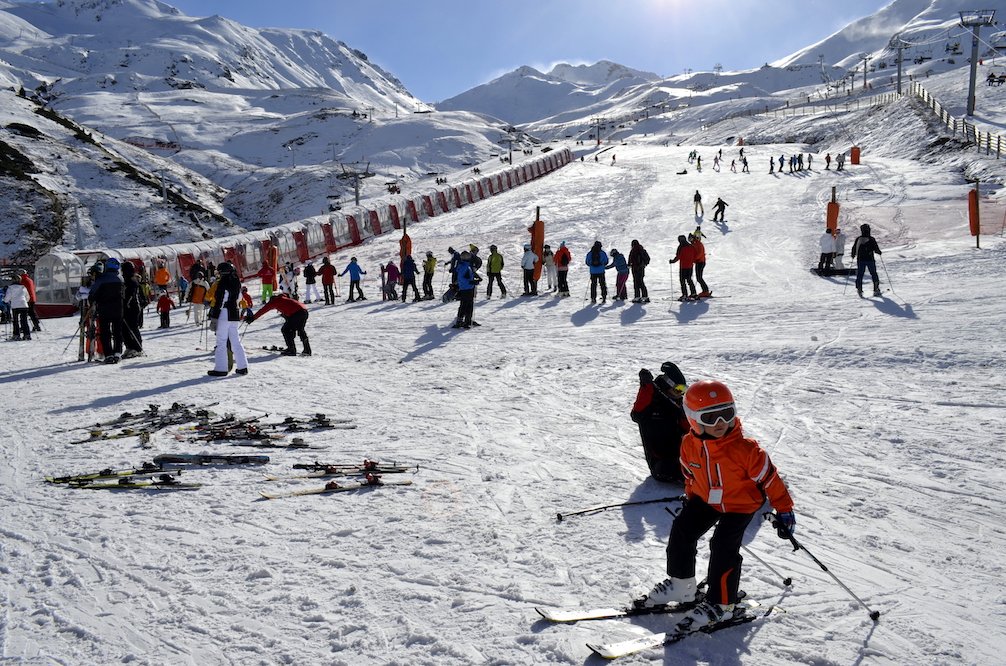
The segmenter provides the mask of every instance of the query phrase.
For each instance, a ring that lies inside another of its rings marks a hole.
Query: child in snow
[[[680,462],[685,479],[686,500],[672,525],[667,549],[666,578],[635,603],[642,608],[694,601],[696,596],[695,566],[698,540],[713,528],[706,580],[710,581],[705,599],[677,624],[678,630],[689,631],[731,619],[738,596],[742,559],[739,553],[746,528],[767,499],[776,512],[776,527],[780,538],[789,539],[796,527],[792,501],[786,486],[767,454],[754,439],[745,438],[730,389],[721,382],[708,380],[689,385],[684,396],[683,405],[690,429],[681,441]]]
[[[159,314],[160,318],[160,329],[165,329],[170,328],[170,311],[176,307],[176,306],[166,290],[162,290],[156,305],[156,310]]]

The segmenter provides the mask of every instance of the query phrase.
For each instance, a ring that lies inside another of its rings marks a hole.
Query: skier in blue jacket
[[[352,257],[348,266],[338,275],[342,276],[349,272],[350,275],[349,302],[354,302],[356,299],[353,294],[354,286],[358,294],[357,300],[366,300],[361,288],[360,283],[361,275],[366,275],[366,271],[362,270],[358,263],[356,257]]]
[[[476,285],[475,273],[470,262],[472,257],[470,251],[464,251],[460,253],[455,272],[457,282],[459,306],[454,328],[469,328],[480,325],[473,321],[474,298]]]
[[[608,266],[609,259],[607,253],[604,252],[600,241],[595,241],[591,249],[587,254],[585,258],[585,263],[589,268],[591,283],[590,287],[591,293],[591,303],[596,302],[596,297],[598,285],[600,286],[601,296],[601,302],[604,303],[607,295],[607,290],[605,278],[605,271]]]
[[[616,249],[611,249],[611,263],[605,268],[615,268],[617,274],[616,285],[616,294],[612,300],[627,300],[627,290],[626,285],[629,273],[629,268],[625,256]]]

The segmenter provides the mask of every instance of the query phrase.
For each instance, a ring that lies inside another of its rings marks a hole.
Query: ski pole
[[[864,608],[868,611],[870,617],[874,622],[878,621],[881,612],[873,610],[864,602],[816,557],[800,543],[795,538],[790,530],[778,519],[778,515],[769,512],[762,515],[766,520],[770,520],[780,536],[787,539],[792,543],[794,551],[803,550],[812,560],[850,595],[854,599]]]
[[[776,570],[768,563],[747,547],[742,544],[741,547],[745,552],[775,575],[781,579],[784,587],[788,587],[792,585],[792,577],[785,577]]]
[[[71,344],[75,341],[79,341],[79,335],[83,321],[82,319],[75,331],[72,335],[69,342],[64,349],[62,353],[65,354]]]
[[[891,293],[900,299],[900,295],[899,297],[894,290],[889,274],[887,270],[885,262],[882,255],[880,255],[882,267],[883,267],[884,271]]]
[[[680,496],[659,498],[647,500],[634,501],[607,505],[600,505],[576,511],[564,513],[561,512],[557,513],[557,520],[561,522],[566,517],[578,515],[590,515],[602,512],[608,509],[628,506],[667,502],[685,501],[685,495]]]

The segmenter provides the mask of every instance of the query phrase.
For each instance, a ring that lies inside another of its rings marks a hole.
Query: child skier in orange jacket
[[[682,438],[680,459],[685,479],[686,501],[673,523],[667,548],[667,577],[636,603],[644,607],[693,602],[696,598],[695,564],[697,540],[715,526],[710,543],[710,555],[707,574],[708,590],[703,601],[677,625],[680,630],[687,630],[731,619],[737,601],[742,559],[739,553],[746,528],[767,498],[777,513],[782,537],[787,538],[795,529],[793,502],[785,485],[767,454],[754,439],[745,438],[731,392],[719,381],[700,381],[690,386],[685,393],[684,406],[691,430]]]

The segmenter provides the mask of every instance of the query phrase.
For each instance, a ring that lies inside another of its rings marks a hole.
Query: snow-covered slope
[[[2,342],[0,382],[11,388],[0,430],[0,500],[3,504],[0,656],[15,663],[583,664],[590,663],[587,640],[625,638],[668,627],[676,617],[550,626],[539,621],[534,606],[595,606],[626,601],[664,576],[664,547],[671,518],[658,503],[555,522],[556,511],[677,495],[682,489],[649,481],[635,425],[628,419],[640,368],[676,361],[689,379],[722,378],[737,396],[745,431],[767,447],[797,501],[798,538],[881,618],[878,623],[812,561],[765,529],[753,536],[744,560],[743,587],[754,599],[783,608],[761,622],[625,659],[625,663],[838,664],[998,664],[1006,647],[999,555],[1006,546],[1004,424],[1001,284],[1006,247],[1000,235],[1003,206],[984,201],[989,225],[980,251],[967,233],[963,157],[973,168],[1002,169],[996,161],[969,152],[923,150],[929,113],[909,99],[884,108],[811,119],[761,117],[710,125],[694,144],[623,144],[489,201],[409,227],[416,252],[497,243],[507,259],[504,281],[519,292],[517,258],[538,205],[550,243],[565,240],[574,252],[570,299],[478,299],[475,316],[483,327],[459,332],[449,328],[455,305],[380,302],[376,266],[398,253],[397,238],[379,237],[353,251],[368,272],[365,303],[309,306],[312,358],[282,358],[259,349],[280,342],[279,318],[266,314],[242,338],[251,355],[249,376],[209,380],[210,356],[201,331],[175,310],[170,330],[144,327],[146,356],[112,367],[79,365],[65,349],[77,322],[49,320],[32,343]],[[188,431],[157,431],[146,448],[131,439],[68,444],[87,437],[87,424],[178,400],[244,416],[329,414],[353,419],[357,429],[303,434],[319,451],[273,451],[264,469],[213,467],[183,472],[183,479],[205,484],[196,492],[90,491],[46,486],[42,475],[137,464],[162,452],[254,452],[222,443],[188,443]],[[263,474],[289,474],[294,462],[356,462],[364,457],[419,463],[412,487],[262,501],[258,490],[318,485],[319,480],[264,481]],[[880,242],[883,298],[860,300],[848,281],[811,275],[833,186],[847,233],[870,222]],[[624,250],[637,238],[651,253],[649,305],[586,303],[584,255],[592,240]],[[700,223],[707,236],[709,302],[677,303],[678,283],[667,265],[677,238]],[[761,166],[770,158],[808,148],[774,141],[791,133],[816,134],[814,170],[770,176]],[[764,143],[745,147],[752,174],[708,169],[717,149],[729,160],[740,152],[726,140],[739,129]],[[864,164],[823,172],[822,155],[849,147],[845,126],[856,127]],[[723,223],[692,216],[693,191],[730,203]],[[685,157],[694,148],[708,166],[698,173]]]

